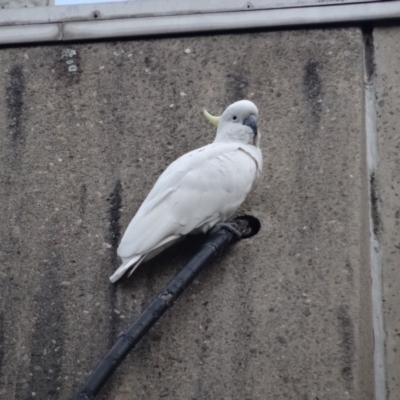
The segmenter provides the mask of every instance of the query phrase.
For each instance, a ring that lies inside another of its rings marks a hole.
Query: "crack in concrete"
[[[368,181],[370,213],[369,223],[370,229],[370,249],[372,304],[372,311],[374,338],[374,365],[375,387],[375,400],[386,400],[387,396],[386,385],[385,344],[385,335],[383,313],[382,261],[382,248],[379,239],[379,233],[381,229],[379,206],[379,191],[377,179],[378,161],[377,123],[376,122],[377,113],[376,109],[375,78],[374,44],[373,37],[373,26],[369,25],[363,28],[364,50],[365,121],[366,130]]]

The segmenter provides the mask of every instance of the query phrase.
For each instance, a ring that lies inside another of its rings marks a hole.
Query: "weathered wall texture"
[[[0,0],[0,9],[19,8],[33,7],[54,5],[54,0]]]
[[[400,235],[399,231],[400,221],[400,130],[399,126],[400,104],[400,28],[379,28],[374,30],[377,107],[377,123],[379,143],[379,173],[377,181],[379,193],[378,204],[381,216],[381,228],[380,237],[383,250],[382,257],[384,307],[386,339],[387,380],[388,400],[396,400],[400,398],[400,359],[399,355],[400,347],[400,286],[399,273]]]
[[[204,107],[217,114],[233,101],[250,97],[259,107],[265,165],[262,180],[242,210],[261,218],[263,229],[255,238],[236,244],[196,282],[126,360],[98,398],[114,400],[169,398],[179,400],[223,399],[372,400],[372,354],[368,290],[369,266],[367,256],[368,232],[362,222],[368,220],[365,184],[362,39],[359,29],[340,29],[246,34],[9,49],[0,51],[0,96],[3,100],[0,116],[0,227],[1,365],[0,397],[6,399],[70,399],[119,334],[196,250],[196,240],[178,246],[143,267],[131,279],[112,287],[107,278],[119,264],[115,252],[119,237],[161,171],[179,155],[213,140],[214,132],[199,112]]]

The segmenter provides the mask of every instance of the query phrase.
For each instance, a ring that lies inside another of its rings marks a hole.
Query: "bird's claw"
[[[238,226],[236,223],[232,222],[227,222],[225,223],[219,223],[212,228],[211,233],[215,233],[222,229],[226,229],[227,230],[233,234],[237,240],[240,240],[242,236],[241,232],[239,231]]]

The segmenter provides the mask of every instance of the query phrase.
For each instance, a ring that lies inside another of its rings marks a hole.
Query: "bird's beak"
[[[250,116],[246,118],[243,122],[243,125],[250,127],[253,131],[254,135],[257,135],[258,131],[257,124],[257,120],[255,116],[254,115],[250,115]]]
[[[213,116],[207,112],[208,111],[204,109],[203,113],[210,123],[215,126],[218,126],[220,118],[220,117]]]

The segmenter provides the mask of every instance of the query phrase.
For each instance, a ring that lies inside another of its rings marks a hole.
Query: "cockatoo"
[[[198,233],[206,233],[218,224],[226,222],[238,209],[252,189],[262,170],[262,155],[259,145],[260,137],[257,126],[258,109],[252,101],[242,100],[229,105],[220,117],[214,117],[204,110],[204,114],[213,125],[218,126],[214,142],[185,154],[169,165],[159,178],[130,223],[117,250],[118,255],[122,260],[122,264],[110,278],[113,283],[119,279],[129,270],[131,275],[142,262],[147,261],[186,235]]]

